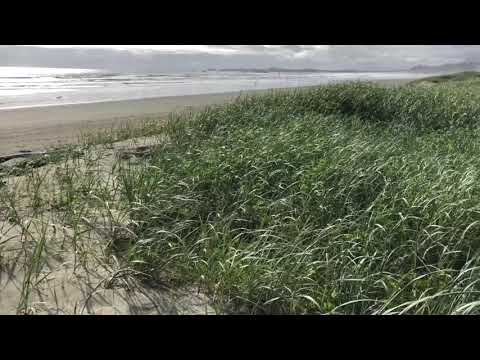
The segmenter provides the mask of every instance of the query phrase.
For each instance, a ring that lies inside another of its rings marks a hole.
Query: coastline
[[[171,112],[192,109],[196,110],[209,105],[223,104],[243,94],[265,93],[274,90],[292,90],[296,88],[282,89],[256,90],[238,92],[177,96],[116,101],[83,103],[33,107],[25,107],[9,109],[0,109],[0,155],[25,150],[37,151],[52,146],[66,144],[75,140],[81,131],[88,131],[106,129],[126,123],[147,119],[165,120]],[[373,82],[389,86],[395,86],[405,84],[412,79],[378,80]]]

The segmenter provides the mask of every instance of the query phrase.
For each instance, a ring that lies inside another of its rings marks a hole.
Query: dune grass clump
[[[287,112],[291,115],[297,115],[301,116],[306,113],[354,115],[369,123],[380,123],[403,127],[407,126],[426,131],[439,130],[457,127],[476,127],[480,118],[480,105],[478,93],[468,88],[463,88],[447,86],[428,88],[409,86],[385,88],[381,86],[361,82],[357,83],[346,83],[321,87],[306,91],[300,90],[284,94],[279,93],[275,96],[266,96],[260,99],[255,97],[238,104],[236,109],[243,112],[262,111],[261,107],[273,109],[278,112]]]
[[[134,230],[138,240],[129,250],[129,261],[143,272],[174,284],[196,284],[209,294],[221,312],[240,313],[317,314],[427,314],[478,313],[480,289],[480,148],[478,124],[480,106],[473,95],[445,88],[431,89],[408,87],[391,89],[358,83],[328,86],[312,90],[281,93],[239,99],[235,103],[171,120],[163,130],[169,140],[155,153],[148,166],[121,169],[119,179],[123,199],[136,225]]]
[[[424,78],[419,79],[412,82],[413,85],[417,85],[422,83],[426,83],[443,84],[448,83],[448,85],[470,85],[473,83],[477,83],[480,79],[480,72],[474,71],[466,71],[464,72],[441,75]]]

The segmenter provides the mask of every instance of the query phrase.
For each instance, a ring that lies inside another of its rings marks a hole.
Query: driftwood
[[[134,156],[139,157],[143,157],[151,154],[155,147],[151,145],[144,145],[131,148],[127,148],[119,149],[116,153],[118,157],[123,158],[128,158]],[[42,156],[49,155],[53,153],[58,152],[60,150],[52,151],[21,151],[17,153],[6,155],[0,155],[0,164],[13,159],[22,158],[28,158],[36,156]]]
[[[29,157],[46,155],[49,153],[45,151],[32,152],[34,151],[23,151],[21,152],[15,153],[13,154],[0,156],[0,164],[13,159],[20,158],[29,158]]]
[[[135,156],[136,157],[144,157],[150,155],[153,151],[155,147],[156,146],[150,145],[142,145],[144,146],[139,146],[131,148],[122,148],[117,150],[116,152],[116,156],[121,159],[125,160]]]

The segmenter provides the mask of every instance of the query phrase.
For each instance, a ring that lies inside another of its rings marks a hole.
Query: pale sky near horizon
[[[470,61],[480,62],[480,46],[474,45],[24,45],[22,46],[0,46],[0,65],[97,68],[118,71],[135,71],[139,72],[152,71],[172,72],[181,71],[196,71],[211,68],[281,67],[298,68],[379,70],[395,70],[408,69],[418,64],[434,65]]]
[[[178,51],[201,52],[213,52],[217,51],[224,52],[235,52],[235,50],[225,49],[216,50],[212,46],[204,45],[35,45],[39,47],[50,48],[77,48],[96,49],[100,48],[122,50],[141,50],[164,51]]]

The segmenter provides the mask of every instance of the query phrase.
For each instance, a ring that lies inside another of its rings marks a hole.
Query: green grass
[[[429,82],[437,83],[454,82],[461,82],[473,80],[480,80],[480,72],[472,71],[467,71],[465,72],[442,75],[424,78],[414,81],[414,83]]]
[[[463,90],[472,93],[480,94],[480,72],[469,71],[459,73],[436,76],[419,79],[411,82],[410,85],[417,86],[424,86],[447,87],[450,89]]]
[[[222,311],[235,313],[296,314],[312,313],[375,314],[395,313],[428,314],[477,313],[479,304],[480,196],[479,118],[480,106],[474,95],[449,89],[429,89],[409,87],[391,89],[363,84],[329,86],[313,90],[242,99],[228,106],[210,109],[187,119],[172,120],[164,130],[171,140],[158,151],[148,167],[121,170],[120,179],[124,199],[137,225],[135,231],[139,240],[129,251],[129,260],[143,271],[174,284],[195,283],[210,295]]]
[[[131,219],[127,230],[132,236],[121,256],[131,268],[152,280],[173,286],[194,285],[209,296],[219,313],[288,314],[480,314],[480,102],[477,89],[470,80],[432,87],[410,86],[390,88],[361,83],[331,85],[309,90],[273,92],[267,95],[243,97],[231,104],[208,108],[201,112],[174,115],[165,126],[151,122],[135,129],[127,127],[89,138],[89,143],[104,144],[134,136],[158,135],[165,140],[149,158],[139,163],[117,163],[109,175],[118,180],[114,190],[94,176],[95,159],[88,160],[87,170],[66,162],[55,171],[61,185],[52,207],[64,212],[63,221],[72,228],[75,248],[81,245],[82,221],[90,219],[91,207],[126,211]],[[43,238],[30,257],[38,260],[47,241]],[[12,195],[4,206],[19,217]],[[32,195],[31,202],[40,208],[46,200]]]

